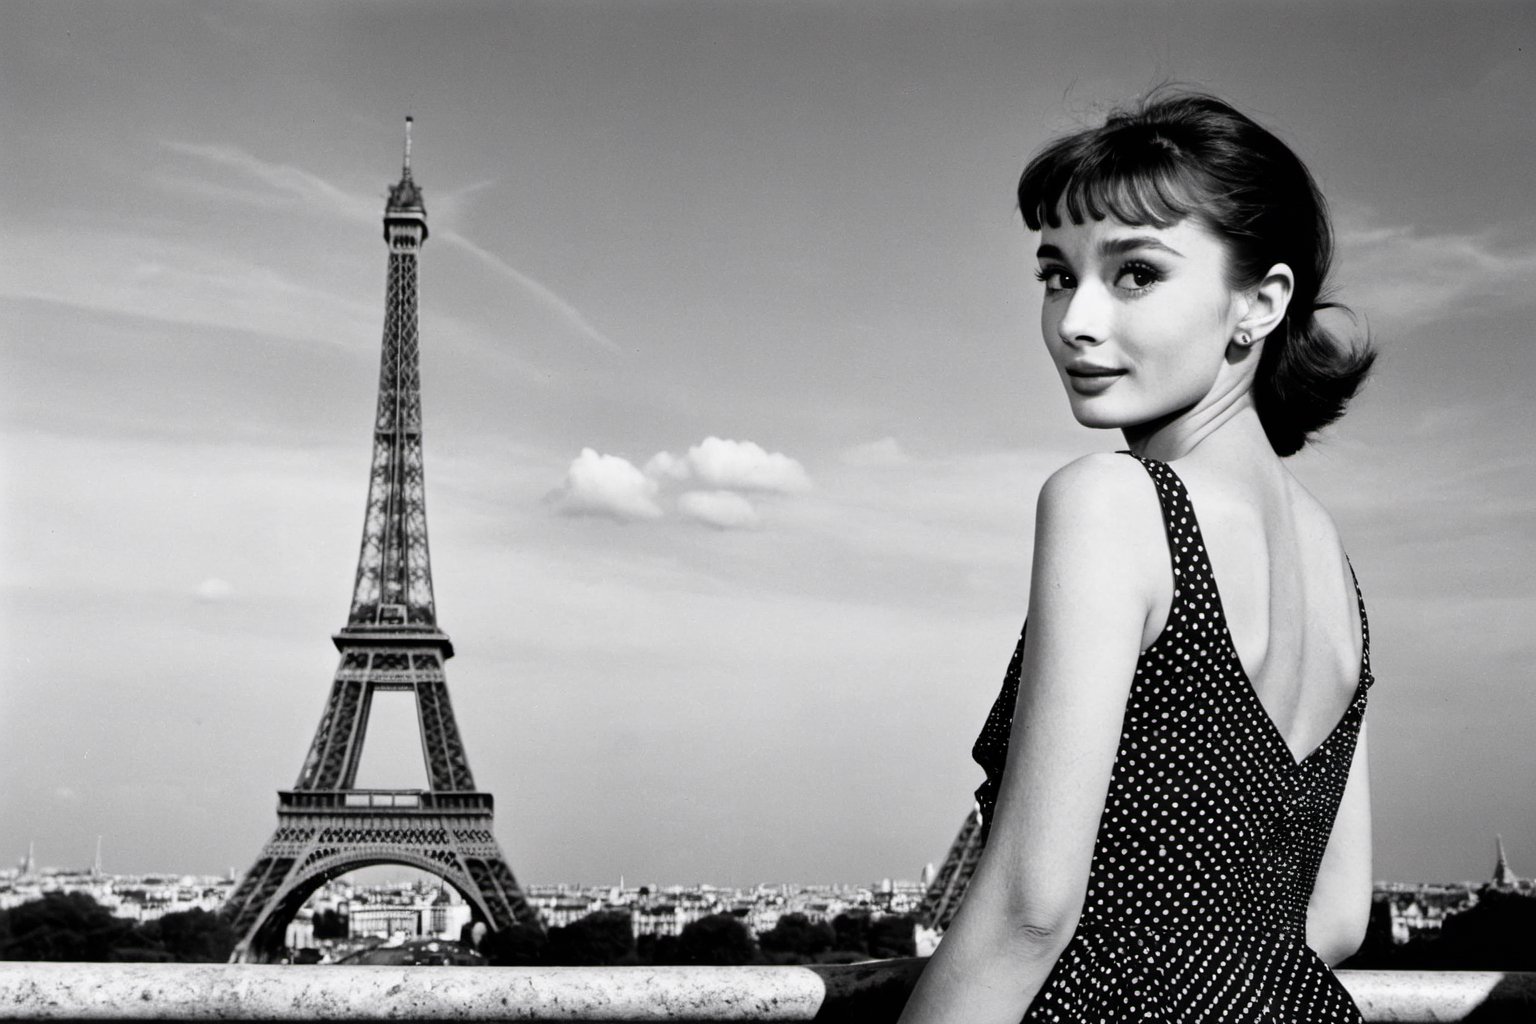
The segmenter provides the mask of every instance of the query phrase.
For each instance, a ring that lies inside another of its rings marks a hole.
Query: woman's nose
[[[1062,342],[1072,346],[1093,345],[1099,343],[1106,337],[1110,312],[1110,305],[1103,289],[1089,282],[1080,282],[1078,287],[1074,290],[1057,325],[1057,331]]]

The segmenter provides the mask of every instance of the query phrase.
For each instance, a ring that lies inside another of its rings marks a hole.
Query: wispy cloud
[[[302,168],[263,160],[234,145],[165,141],[163,146],[201,166],[215,168],[238,180],[232,182],[226,178],[209,179],[189,171],[161,172],[160,183],[179,189],[191,189],[217,198],[238,200],[266,207],[294,201],[354,222],[373,223],[379,219],[382,197],[347,191]],[[620,352],[620,348],[581,312],[552,289],[477,244],[458,231],[450,228],[434,231],[434,237],[468,255],[534,298],[570,330],[611,352]],[[470,196],[495,184],[484,180],[444,195],[445,218],[455,220]]]
[[[13,230],[9,241],[27,250],[30,258],[18,262],[0,281],[0,294],[16,298],[41,300],[82,309],[174,323],[218,327],[340,345],[377,335],[378,308],[353,301],[273,269],[204,246],[143,234],[56,228],[44,231]]]
[[[262,160],[233,145],[165,141],[165,148],[201,163],[213,165],[264,187],[265,191],[244,193],[254,197],[266,196],[274,202],[285,198],[310,204],[351,220],[370,222],[379,218],[380,199],[346,191],[301,168]],[[199,186],[204,180],[177,174],[172,180],[178,185]],[[226,182],[214,181],[215,186],[227,186]]]
[[[433,219],[445,230],[462,223],[474,198],[480,194],[496,187],[500,183],[493,179],[483,179],[454,189],[445,191],[433,190],[432,211]]]
[[[1529,285],[1536,273],[1536,242],[1509,243],[1492,230],[1469,233],[1427,233],[1405,225],[1382,226],[1358,223],[1339,232],[1341,295],[1348,304],[1383,320],[1418,320],[1427,317],[1454,317],[1460,308],[1471,302],[1515,303],[1529,301]]]
[[[456,232],[451,230],[438,233],[438,237],[475,258],[504,278],[515,283],[533,295],[571,329],[611,352],[620,352],[619,346],[589,322],[582,313],[552,290]]]

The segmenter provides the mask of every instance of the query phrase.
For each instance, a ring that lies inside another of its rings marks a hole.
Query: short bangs
[[[1018,186],[1019,208],[1030,230],[1061,227],[1063,210],[1074,225],[1112,217],[1128,225],[1168,228],[1210,203],[1214,189],[1208,175],[1192,166],[1179,145],[1158,127],[1113,119],[1107,125],[1058,140],[1029,161]]]

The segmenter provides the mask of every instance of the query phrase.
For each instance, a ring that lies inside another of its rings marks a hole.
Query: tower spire
[[[1510,888],[1514,886],[1517,878],[1508,863],[1502,840],[1502,835],[1496,835],[1496,862],[1492,880],[1492,884],[1498,888]]]
[[[385,240],[390,243],[392,253],[406,241],[412,241],[417,249],[427,236],[426,214],[422,191],[413,180],[412,169],[413,142],[412,135],[414,118],[406,117],[404,152],[400,181],[390,187],[385,216]],[[410,228],[420,236],[410,239],[394,231],[395,228]]]

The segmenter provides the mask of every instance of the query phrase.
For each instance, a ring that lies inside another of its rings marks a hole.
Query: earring
[[[1242,347],[1249,347],[1252,343],[1252,339],[1248,332],[1240,332],[1235,340],[1236,344]]]

